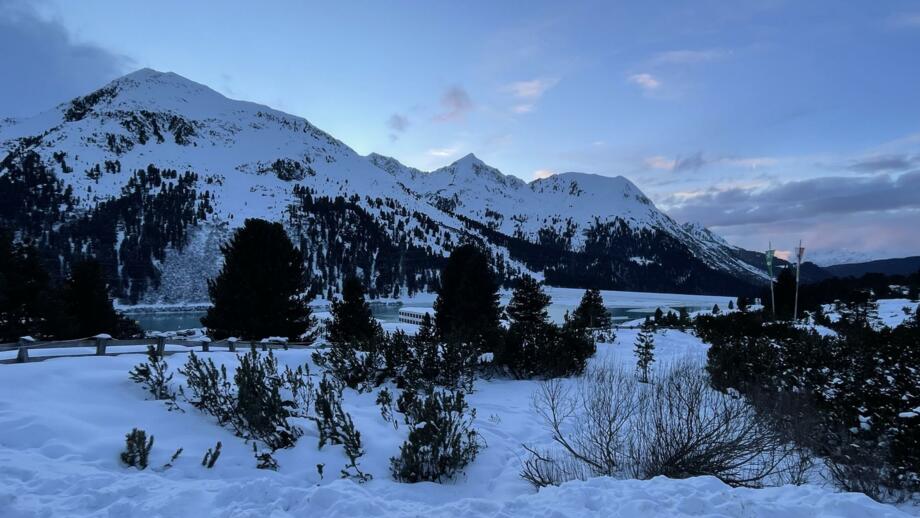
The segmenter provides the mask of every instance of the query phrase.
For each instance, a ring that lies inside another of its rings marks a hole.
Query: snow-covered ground
[[[524,443],[539,446],[550,445],[550,438],[530,406],[537,381],[479,380],[469,401],[476,411],[475,425],[487,446],[462,477],[444,484],[405,484],[392,481],[387,464],[405,438],[404,425],[397,429],[381,418],[374,393],[360,394],[346,390],[344,407],[353,416],[367,451],[359,466],[375,478],[363,486],[337,477],[347,460],[340,446],[326,446],[319,452],[315,425],[301,421],[305,434],[294,448],[277,452],[279,472],[256,470],[251,447],[216,424],[212,418],[184,404],[186,413],[168,411],[162,402],[146,400],[144,391],[128,379],[128,371],[144,358],[140,354],[111,357],[60,358],[25,364],[0,365],[0,517],[9,518],[40,516],[111,516],[119,518],[165,516],[348,516],[624,516],[803,516],[903,516],[902,512],[858,494],[841,494],[817,485],[756,490],[733,489],[709,477],[677,481],[662,478],[646,481],[599,478],[536,491],[519,477]],[[690,334],[664,330],[655,337],[657,366],[683,359],[705,361],[706,346]],[[124,435],[136,426],[156,437],[149,469],[140,471],[122,466],[118,456],[124,446]],[[594,362],[607,362],[633,368],[635,330],[621,330],[614,344],[600,344]],[[308,350],[277,351],[279,362],[293,366],[311,362]],[[224,451],[211,471],[201,465],[202,456],[220,440]],[[235,356],[224,351],[200,354],[235,368]],[[166,357],[173,372],[186,360],[182,352]],[[172,469],[160,469],[180,446],[184,451]],[[414,329],[406,324],[388,324],[388,328]],[[325,478],[320,478],[316,464],[324,464]]]
[[[917,308],[920,303],[904,298],[896,299],[882,299],[877,301],[878,305],[877,317],[875,316],[871,317],[871,324],[877,329],[883,327],[888,327],[893,328],[899,326],[907,320],[914,318],[916,314]],[[830,304],[823,306],[825,313],[832,322],[836,322],[840,317],[840,312],[835,309],[834,305]]]

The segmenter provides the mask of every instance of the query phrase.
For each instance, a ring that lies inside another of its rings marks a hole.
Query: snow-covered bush
[[[257,353],[251,352],[240,357],[240,364],[235,373],[234,379],[237,390],[235,418],[241,422],[241,427],[245,432],[244,438],[260,440],[273,450],[291,447],[302,434],[302,430],[288,422],[288,418],[293,416],[292,410],[293,402],[282,397],[284,381],[278,370],[277,361],[272,353],[263,356]]]
[[[437,481],[452,478],[475,458],[482,447],[478,433],[472,428],[472,421],[475,417],[475,410],[470,410],[462,390],[435,390],[431,389],[420,396],[413,391],[404,391],[398,400],[398,407],[403,416],[409,432],[408,438],[400,448],[400,455],[391,458],[391,472],[396,480],[404,482]]]
[[[219,424],[230,427],[238,436],[248,440],[260,441],[273,450],[292,447],[303,432],[289,422],[289,418],[303,415],[303,410],[297,404],[310,401],[304,393],[306,382],[299,381],[295,371],[279,373],[277,361],[272,353],[262,356],[257,351],[238,356],[240,363],[230,383],[225,366],[217,368],[212,360],[203,361],[191,352],[187,363],[180,371],[186,378],[192,397],[190,401],[194,406],[214,416]]]
[[[134,428],[130,433],[126,434],[126,446],[125,451],[121,453],[121,459],[123,463],[130,467],[136,467],[142,470],[148,466],[150,452],[154,442],[154,437],[150,436],[148,440],[145,430]]]
[[[316,392],[315,399],[315,416],[310,417],[317,425],[320,450],[327,444],[342,445],[349,462],[341,472],[342,478],[352,478],[362,482],[370,480],[371,475],[362,472],[358,464],[358,459],[365,453],[362,445],[360,432],[356,428],[350,415],[342,409],[342,392],[344,388],[339,381],[324,375]]]
[[[129,374],[131,380],[141,385],[152,395],[155,400],[163,400],[174,402],[177,396],[170,386],[174,374],[168,373],[168,365],[164,359],[158,354],[154,346],[148,346],[147,353],[148,358],[146,362],[136,365]]]
[[[920,491],[920,423],[920,394],[916,389],[920,384],[920,327],[908,322],[894,328],[873,329],[871,314],[864,301],[832,324],[835,334],[822,336],[811,330],[783,323],[764,324],[761,317],[752,313],[703,318],[696,323],[700,336],[711,343],[707,365],[713,386],[720,390],[740,391],[763,413],[776,422],[803,422],[801,412],[792,412],[775,402],[782,400],[806,401],[811,407],[808,432],[793,434],[800,448],[812,450],[824,459],[835,483],[843,489],[863,492],[876,499],[895,500]]]

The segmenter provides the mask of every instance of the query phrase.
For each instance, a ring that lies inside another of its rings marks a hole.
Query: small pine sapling
[[[147,351],[148,358],[146,362],[136,365],[129,374],[131,380],[141,385],[152,395],[155,400],[163,400],[174,403],[170,406],[170,410],[179,408],[175,404],[176,395],[170,387],[170,383],[173,377],[172,373],[168,373],[168,365],[165,361],[157,352],[155,346],[148,346]]]
[[[126,447],[125,451],[121,453],[121,459],[123,463],[130,467],[137,467],[141,470],[145,469],[148,465],[150,452],[154,442],[154,437],[150,436],[148,440],[145,430],[134,428],[130,433],[126,434]]]
[[[654,361],[654,337],[651,326],[643,326],[636,338],[634,350],[637,360],[637,369],[640,382],[648,383],[650,370],[651,366]]]
[[[429,390],[421,397],[410,391],[405,391],[399,398],[398,407],[404,414],[404,420],[409,430],[409,436],[400,448],[400,455],[390,459],[391,473],[396,480],[404,482],[438,481],[451,478],[474,460],[482,446],[478,434],[472,427],[475,411],[469,409],[463,390],[441,391]]]

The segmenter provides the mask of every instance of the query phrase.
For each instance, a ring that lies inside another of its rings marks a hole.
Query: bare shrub
[[[711,475],[732,486],[757,487],[787,471],[794,453],[784,434],[743,399],[722,394],[710,388],[708,378],[698,365],[682,363],[649,378],[649,383],[638,383],[633,376],[619,369],[606,366],[592,368],[572,386],[556,379],[543,383],[535,395],[534,408],[543,419],[557,447],[556,451],[544,451],[528,448],[530,455],[524,462],[522,476],[537,487],[592,476],[626,476],[645,479],[660,475],[676,478]]]
[[[675,478],[711,475],[732,486],[759,487],[770,477],[783,470],[792,451],[782,434],[742,398],[725,395],[712,389],[701,368],[689,363],[682,363],[655,377],[652,384],[639,394],[637,413],[629,432],[629,472],[633,477],[645,479],[660,475]]]

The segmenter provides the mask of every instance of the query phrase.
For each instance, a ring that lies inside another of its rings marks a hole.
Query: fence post
[[[28,350],[28,345],[29,341],[21,338],[18,343],[19,347],[17,354],[17,363],[25,363],[29,361]]]
[[[256,351],[256,344],[254,340],[250,342],[251,352],[255,353]]]
[[[210,339],[207,337],[203,337],[201,341],[202,351],[203,352],[209,352]]]
[[[106,349],[107,343],[109,339],[104,337],[96,336],[96,355],[106,355]]]
[[[232,337],[227,340],[228,344],[228,348],[229,352],[236,352],[236,344],[237,340],[233,337]]]
[[[165,336],[156,336],[156,353],[158,357],[162,358],[165,354],[165,346],[166,340]]]
[[[262,350],[263,352],[268,351],[268,345],[269,345],[267,341],[263,341],[261,344],[262,346]]]

